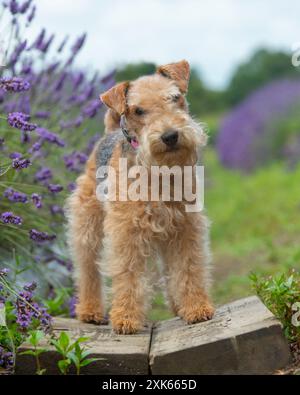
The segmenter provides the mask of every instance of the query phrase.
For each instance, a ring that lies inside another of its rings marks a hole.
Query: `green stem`
[[[37,350],[37,349],[36,345],[34,349],[35,353],[37,368],[37,372],[35,373],[40,374],[41,368],[39,357]]]

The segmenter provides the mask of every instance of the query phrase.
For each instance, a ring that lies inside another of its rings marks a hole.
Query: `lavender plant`
[[[75,179],[83,167],[101,132],[103,114],[98,94],[114,84],[114,72],[102,78],[97,73],[91,74],[74,68],[75,61],[86,40],[87,35],[83,34],[72,43],[68,36],[57,42],[54,35],[43,29],[33,41],[26,39],[27,33],[33,23],[36,10],[35,1],[3,0],[1,6],[0,15],[1,21],[7,21],[9,30],[5,35],[6,46],[5,51],[6,67],[0,69],[0,252],[10,265],[14,265],[13,255],[22,255],[22,265],[26,268],[25,275],[43,281],[44,297],[57,297],[57,289],[71,286],[69,272],[72,268],[72,264],[66,257],[63,224],[63,202],[67,194],[75,188]],[[70,295],[68,289],[65,294]]]
[[[34,282],[20,286],[8,278],[9,270],[7,267],[0,270],[0,312],[1,316],[0,337],[0,369],[12,372],[14,368],[18,347],[24,342],[28,334],[39,329],[39,333],[49,333],[51,330],[51,318],[45,307],[37,303],[34,299],[34,292],[37,286]]]
[[[281,133],[280,124],[280,120],[296,107],[300,102],[300,79],[293,80],[283,80],[275,81],[261,88],[252,94],[224,118],[220,130],[217,140],[217,149],[220,160],[227,167],[239,169],[246,171],[251,170],[275,157],[278,158],[284,149],[284,142],[286,135]]]

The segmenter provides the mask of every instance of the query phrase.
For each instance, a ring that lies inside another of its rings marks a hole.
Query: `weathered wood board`
[[[149,374],[149,368],[148,359],[151,336],[151,323],[140,333],[133,336],[126,336],[116,335],[109,325],[95,325],[82,323],[74,319],[56,318],[54,322],[54,328],[56,333],[63,331],[68,331],[71,337],[75,339],[81,336],[89,337],[89,341],[85,342],[87,348],[92,351],[91,357],[98,358],[102,359],[82,369],[82,374]],[[53,349],[45,354],[41,354],[41,365],[47,368],[47,374],[59,374],[57,367],[58,356]],[[16,374],[34,374],[36,367],[34,359],[30,356],[18,356]],[[24,345],[23,349],[27,349],[26,345]]]
[[[218,309],[213,320],[193,325],[187,325],[177,318],[158,323],[153,331],[150,355],[150,367],[152,374],[267,374],[285,366],[290,362],[290,353],[288,345],[283,335],[280,323],[256,296],[254,296],[225,305]]]
[[[116,335],[109,326],[100,326],[81,323],[73,319],[56,318],[54,323],[55,331],[68,331],[73,339],[81,336],[86,336],[90,338],[86,345],[92,352],[92,356],[102,359],[82,369],[82,374],[223,374],[269,374],[289,364],[291,357],[288,345],[283,335],[281,326],[279,322],[257,297],[249,297],[220,307],[211,321],[192,325],[188,325],[178,318],[156,323],[153,328],[150,323],[142,332],[136,335]],[[53,349],[41,355],[41,365],[46,368],[48,374],[58,374],[57,364],[58,356]],[[34,374],[36,369],[35,360],[30,356],[18,356],[16,374]],[[24,350],[29,347],[24,345]]]

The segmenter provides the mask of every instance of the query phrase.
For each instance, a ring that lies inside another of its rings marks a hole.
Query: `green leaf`
[[[97,361],[104,360],[103,358],[89,358],[91,359],[86,359],[80,363],[80,366],[83,367],[88,365],[92,363]]]
[[[70,339],[68,334],[65,332],[61,332],[60,336],[59,337],[58,342],[60,346],[63,350],[67,350],[70,343]]]
[[[71,363],[72,362],[68,359],[66,359],[58,361],[58,366],[61,372],[61,373],[66,374],[69,367]]]

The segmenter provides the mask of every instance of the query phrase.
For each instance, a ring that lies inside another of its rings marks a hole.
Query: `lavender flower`
[[[38,128],[37,127],[36,132],[41,138],[42,143],[44,141],[51,142],[49,143],[55,144],[61,147],[65,147],[65,143],[59,136],[52,132],[44,128]]]
[[[12,212],[5,212],[0,215],[0,217],[1,221],[6,224],[22,225],[22,218],[13,214]]]
[[[16,191],[11,188],[7,188],[4,193],[4,197],[8,198],[10,201],[14,202],[27,203],[28,199],[26,194],[21,192]]]
[[[12,127],[25,131],[32,131],[36,129],[37,125],[28,122],[30,118],[30,116],[20,112],[14,112],[8,114],[8,119],[7,117],[8,124]]]
[[[32,0],[28,0],[24,2],[19,8],[19,12],[22,14],[26,13],[30,6],[32,2]]]
[[[246,99],[230,113],[224,118],[217,140],[217,150],[221,161],[225,166],[249,171],[271,158],[272,154],[272,136],[277,132],[276,128],[267,128],[270,123],[286,114],[296,103],[300,101],[300,80],[280,80],[271,83],[257,90]]]
[[[48,40],[43,43],[39,46],[39,50],[44,53],[46,53],[49,49],[49,48],[53,41],[55,36],[53,33]]]
[[[34,281],[30,283],[28,283],[23,286],[24,290],[32,292],[33,291],[37,288],[37,283]]]
[[[47,241],[51,241],[55,239],[57,237],[54,235],[50,235],[44,232],[41,232],[35,229],[31,229],[29,232],[29,235],[30,239],[38,243],[42,243]]]
[[[68,75],[67,72],[63,72],[58,79],[54,85],[53,91],[57,92],[61,91],[64,85],[66,79]]]
[[[12,15],[14,15],[18,13],[19,12],[19,8],[18,4],[16,0],[10,0],[9,5],[9,9]]]
[[[32,201],[36,208],[40,209],[41,207],[42,209],[42,197],[38,194],[37,193],[33,193],[31,196]]]
[[[62,207],[61,207],[58,205],[51,205],[50,207],[50,211],[52,215],[54,215],[63,214],[63,210]]]
[[[101,107],[102,106],[102,102],[99,101],[101,100],[93,100],[90,102],[83,108],[82,113],[85,117],[92,118],[94,118]]]
[[[83,118],[82,116],[78,116],[77,118],[67,121],[62,121],[60,122],[60,126],[64,129],[74,128],[77,127],[81,126],[82,122],[83,122]]]
[[[76,310],[77,298],[74,296],[72,296],[69,300],[69,315],[71,318],[75,318],[76,316]]]
[[[47,31],[43,28],[36,39],[32,46],[34,48],[39,49],[39,48],[43,43],[45,36],[46,32]]]
[[[8,351],[6,351],[1,345],[0,348],[0,367],[6,370],[11,370],[14,364],[14,357],[12,352]]]
[[[30,13],[27,18],[27,26],[31,23],[35,16],[36,11],[36,7],[35,4],[32,8]]]
[[[34,143],[31,147],[28,152],[31,153],[39,151],[42,145],[43,144],[39,141],[38,141]]]
[[[22,154],[18,152],[12,152],[9,156],[10,159],[14,159],[21,158],[22,156]]]
[[[25,40],[16,46],[10,60],[10,64],[13,68],[19,59],[22,53],[25,49],[27,45],[27,41]]]
[[[68,40],[69,36],[66,36],[59,46],[57,50],[58,53],[61,53],[63,50]]]
[[[49,184],[48,186],[48,190],[52,193],[56,193],[54,194],[61,192],[63,190],[63,186],[62,186],[58,184]]]
[[[46,119],[50,118],[51,114],[49,111],[38,111],[35,113],[35,117],[38,118],[42,119]]]
[[[41,182],[46,181],[52,178],[53,176],[51,169],[46,167],[42,167],[35,175],[35,180]]]
[[[18,171],[24,169],[24,168],[28,168],[31,164],[31,161],[28,159],[14,159],[12,162],[12,167]]]
[[[68,190],[71,192],[75,191],[76,187],[76,183],[74,182],[72,182],[68,184]]]
[[[6,276],[10,271],[10,269],[8,268],[2,268],[4,269],[0,269],[0,276]]]
[[[4,78],[0,78],[0,89],[4,90],[6,92],[20,92],[27,91],[30,87],[30,86],[29,82],[21,78],[15,77],[10,78],[6,78],[2,77]]]
[[[64,155],[63,160],[64,158],[65,165],[67,169],[71,171],[78,172],[82,170],[82,167],[86,162],[88,158],[86,154],[78,151],[76,151],[68,155]]]

